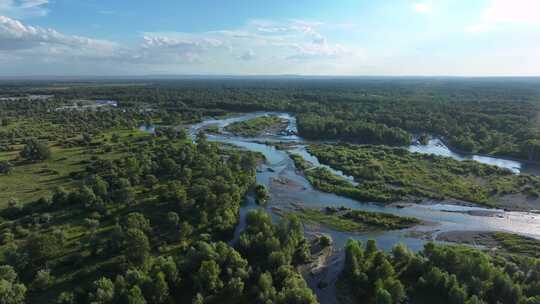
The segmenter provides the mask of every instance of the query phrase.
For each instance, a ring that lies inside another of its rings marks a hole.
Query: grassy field
[[[124,153],[120,152],[120,149],[114,149],[110,152],[106,152],[101,149],[96,149],[91,146],[63,147],[53,142],[51,146],[52,157],[46,161],[38,162],[29,162],[20,159],[19,153],[23,146],[19,145],[15,146],[15,150],[7,152],[0,152],[0,161],[8,160],[15,165],[13,171],[8,175],[0,174],[0,209],[5,207],[10,199],[14,198],[24,203],[38,199],[44,196],[48,196],[53,189],[60,186],[70,190],[75,186],[75,180],[69,176],[82,170],[86,162],[98,155],[103,158],[113,159],[121,157]],[[123,143],[134,138],[148,135],[137,130],[119,130],[114,132],[107,132],[102,134],[99,140],[109,144],[119,146]],[[111,143],[111,138],[113,133],[119,134],[118,143]]]
[[[395,230],[408,228],[420,223],[420,221],[414,218],[397,216],[389,214],[361,211],[344,208],[327,208],[322,210],[309,208],[298,208],[295,212],[301,220],[308,222],[320,224],[335,230],[349,232],[362,232],[378,230]]]

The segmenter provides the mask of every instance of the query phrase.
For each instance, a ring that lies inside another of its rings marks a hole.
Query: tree
[[[24,284],[19,283],[17,274],[14,269],[10,266],[5,265],[0,267],[0,304],[21,304],[25,303],[26,292],[27,290]]]
[[[171,211],[167,213],[167,222],[170,227],[174,229],[177,228],[180,220],[178,213]]]
[[[130,304],[146,304],[147,302],[144,297],[141,290],[138,286],[133,286],[128,292],[127,299],[127,303]]]
[[[288,273],[283,283],[283,287],[284,286],[278,295],[278,299],[277,303],[282,304],[314,304],[318,303],[316,297],[306,283],[300,274],[297,273],[293,270],[288,270],[287,273]],[[283,268],[288,268],[287,266],[283,266]]]
[[[152,282],[151,291],[152,294],[151,298],[153,303],[164,303],[167,299],[169,295],[169,291],[167,283],[165,279],[165,276],[163,272],[159,272],[153,277]]]
[[[255,189],[256,199],[257,203],[262,204],[266,202],[269,197],[269,195],[268,191],[265,186],[261,184],[257,184],[255,187]]]
[[[193,298],[192,303],[193,304],[204,304],[205,302],[204,298],[201,293],[197,293],[195,297]]]
[[[53,205],[57,206],[58,207],[63,206],[68,203],[69,199],[69,192],[64,189],[65,188],[60,187],[56,187],[53,192],[52,201]]]
[[[380,288],[379,287],[376,291],[375,296],[375,304],[393,304],[392,297],[390,293],[384,289]]]
[[[257,291],[257,299],[256,303],[265,304],[269,304],[275,302],[277,292],[273,284],[272,276],[269,272],[265,272],[260,275],[258,280],[256,289]]]
[[[130,228],[126,231],[125,236],[125,254],[128,261],[132,264],[140,267],[145,266],[148,260],[150,253],[150,246],[149,241],[147,237],[144,232],[139,229]]]
[[[109,186],[107,182],[102,178],[98,175],[91,175],[86,182],[87,185],[92,189],[95,194],[103,199],[107,198],[108,194],[108,190]]]
[[[203,261],[198,271],[195,275],[196,279],[195,280],[197,289],[208,294],[211,294],[222,288],[223,284],[219,277],[221,271],[219,266],[213,259],[208,261]]]
[[[52,260],[56,256],[57,256],[60,250],[60,245],[52,234],[44,234],[34,233],[29,236],[26,241],[20,249],[27,256],[31,266],[34,268],[40,268],[45,265],[48,261]]]
[[[4,174],[9,175],[13,170],[13,165],[11,162],[7,161],[0,161],[0,174]]]
[[[31,287],[37,290],[38,290],[42,291],[47,289],[53,282],[55,278],[51,275],[50,270],[46,269],[43,269],[38,271],[35,277]]]
[[[71,292],[62,292],[58,297],[56,301],[57,304],[75,304],[76,302],[75,295]]]
[[[122,228],[125,230],[134,229],[138,229],[146,233],[150,233],[152,229],[150,223],[150,222],[142,213],[136,212],[132,212],[127,215],[124,219],[122,224]]]
[[[89,133],[83,133],[82,136],[82,144],[85,145],[90,145],[92,141],[92,135]]]
[[[11,197],[8,201],[8,205],[9,209],[13,211],[14,212],[18,212],[22,210],[23,208],[23,204],[17,198]]]
[[[94,292],[90,295],[91,303],[100,304],[106,304],[113,303],[115,295],[114,286],[113,282],[107,278],[103,277],[94,282]]]
[[[51,156],[51,151],[46,143],[40,142],[35,139],[30,139],[25,142],[25,145],[20,153],[21,157],[22,157],[28,160],[35,161],[41,161],[49,159]]]
[[[502,303],[506,303],[513,304],[518,303],[521,296],[521,291],[519,286],[515,285],[507,274],[498,272],[495,276],[493,280],[492,286],[487,290],[486,295],[487,300],[491,303],[495,303],[499,301]]]
[[[131,186],[131,184],[128,179],[122,178],[120,178],[117,182],[116,189],[113,193],[113,197],[116,202],[121,203],[130,203],[134,201],[135,197],[135,192]]]

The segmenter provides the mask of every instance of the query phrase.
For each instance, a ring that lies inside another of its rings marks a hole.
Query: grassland
[[[116,159],[121,157],[126,154],[119,148],[125,143],[148,135],[136,130],[120,130],[113,132],[105,132],[96,140],[112,147],[107,153],[103,147],[97,148],[91,145],[70,147],[61,145],[57,142],[50,145],[52,156],[50,159],[40,162],[31,162],[20,159],[19,155],[22,145],[15,145],[13,151],[4,152],[0,152],[0,161],[8,160],[15,165],[13,171],[9,174],[0,174],[0,209],[5,207],[10,199],[15,199],[23,203],[49,196],[52,190],[58,187],[62,187],[67,190],[71,190],[77,185],[76,180],[71,176],[81,171],[91,158],[99,156],[104,159]],[[118,135],[118,142],[113,144],[111,140],[113,133]]]

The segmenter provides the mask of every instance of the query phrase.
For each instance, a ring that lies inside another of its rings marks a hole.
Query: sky
[[[408,76],[540,76],[540,0],[293,0],[153,0],[0,0],[0,76],[53,76],[206,75],[292,75]]]

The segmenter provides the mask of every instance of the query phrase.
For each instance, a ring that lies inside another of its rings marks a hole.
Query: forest
[[[368,241],[365,247],[358,241],[350,240],[345,247],[346,261],[338,283],[339,287],[347,297],[342,301],[352,303],[401,303],[406,299],[413,303],[446,303],[455,304],[468,303],[537,303],[540,299],[538,277],[540,264],[538,260],[516,257],[512,259],[493,257],[479,251],[459,246],[440,246],[429,242],[420,253],[414,253],[401,245],[395,246],[390,254],[378,249],[374,241]]]
[[[293,169],[302,173],[314,188],[367,202],[389,203],[427,200],[461,200],[486,206],[517,210],[526,209],[508,198],[526,200],[533,205],[540,197],[540,178],[470,161],[462,162],[443,157],[411,153],[403,149],[420,135],[437,137],[458,150],[535,161],[540,160],[540,131],[538,123],[540,85],[534,80],[385,78],[301,79],[203,79],[199,80],[37,81],[0,81],[0,304],[45,303],[70,304],[218,303],[315,304],[329,282],[318,282],[317,287],[310,285],[310,275],[301,270],[318,260],[316,247],[334,246],[325,234],[315,243],[309,223],[353,233],[411,229],[422,222],[416,218],[337,207],[308,208],[278,212],[274,210],[275,190],[261,184],[260,176],[273,171],[262,153],[209,139],[220,130],[214,126],[192,135],[189,126],[208,118],[220,118],[257,111],[287,112],[297,119],[298,135],[309,141],[329,141],[307,144],[307,151],[324,163],[353,177],[359,186],[292,153]],[[519,238],[511,234],[492,235],[503,250],[499,252],[428,242],[418,253],[398,243],[391,252],[378,249],[375,241],[350,240],[344,248],[334,248],[344,258],[337,283],[337,297],[340,303],[540,303],[540,265],[536,240]],[[287,123],[274,115],[228,125],[224,130],[236,135],[249,136],[282,132]],[[256,203],[255,211],[241,212],[252,198]],[[99,100],[114,100],[118,105],[95,106]],[[53,96],[46,99],[29,99],[32,94]]]

